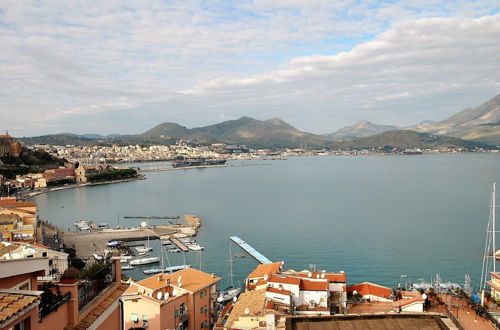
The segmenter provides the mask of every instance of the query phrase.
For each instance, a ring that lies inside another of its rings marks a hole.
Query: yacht
[[[143,265],[149,264],[156,263],[160,261],[160,258],[158,257],[146,257],[144,258],[140,258],[132,260],[128,263],[132,266]]]

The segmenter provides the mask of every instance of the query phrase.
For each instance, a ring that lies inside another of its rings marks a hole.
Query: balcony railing
[[[39,321],[42,321],[42,319],[51,313],[58,310],[58,308],[71,300],[71,293],[69,292],[63,295],[59,295],[53,294],[52,296],[42,295],[41,302],[39,308]]]
[[[90,279],[80,282],[78,287],[79,309],[80,311],[86,306],[104,290],[113,283],[114,276],[113,278],[112,268],[113,264],[107,265],[100,270],[96,273],[92,275]]]

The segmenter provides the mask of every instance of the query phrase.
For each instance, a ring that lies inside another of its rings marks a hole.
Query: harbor
[[[91,258],[94,254],[103,255],[106,251],[110,251],[114,254],[118,255],[123,252],[132,253],[130,248],[134,246],[141,246],[145,243],[139,243],[151,240],[166,240],[170,239],[179,249],[185,252],[190,250],[185,244],[180,242],[175,238],[183,238],[196,236],[198,228],[201,226],[201,219],[195,215],[184,215],[183,217],[185,224],[164,224],[149,226],[146,222],[142,222],[141,226],[131,228],[99,229],[79,230],[65,230],[46,222],[42,222],[42,232],[45,244],[56,245],[63,244],[69,247],[74,248],[78,256],[82,258]],[[139,218],[171,219],[175,217],[168,217],[144,216]],[[110,242],[120,242],[119,246],[110,245]],[[54,243],[54,237],[57,238]]]

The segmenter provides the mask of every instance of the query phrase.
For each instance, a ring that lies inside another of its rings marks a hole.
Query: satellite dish
[[[317,278],[319,279],[320,278],[320,274],[317,274],[316,277]]]
[[[233,298],[233,302],[236,302],[238,298],[236,296],[234,297]]]
[[[355,289],[353,292],[353,295],[357,295],[358,293]]]
[[[312,277],[312,273],[310,272],[309,271],[307,275],[310,279]]]
[[[267,281],[268,279],[268,275],[266,275],[268,274],[264,275],[264,280]]]
[[[422,294],[421,298],[422,296],[422,299],[426,300],[427,298],[427,294],[423,293],[425,294]]]
[[[177,296],[177,290],[175,289],[173,289],[172,295],[173,297]]]
[[[163,295],[162,296],[162,292],[160,290],[157,294],[156,298],[158,299],[156,300],[161,300]]]
[[[249,308],[245,308],[244,312],[247,316],[250,312]]]
[[[321,275],[321,278],[325,278],[325,274],[323,272]]]
[[[144,221],[140,223],[140,226],[144,228],[147,227],[147,222],[144,222]]]
[[[169,296],[169,294],[167,291],[164,295],[164,300],[168,300]]]

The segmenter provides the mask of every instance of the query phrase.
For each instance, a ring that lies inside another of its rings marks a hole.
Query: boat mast
[[[493,272],[496,273],[496,227],[495,223],[496,221],[495,217],[496,219],[495,213],[496,215],[496,200],[495,202],[496,196],[496,184],[494,181],[493,185],[492,200],[492,235],[493,265]]]
[[[230,286],[233,287],[233,266],[232,251],[231,244],[230,242],[229,251],[230,257],[229,261],[230,265]]]

